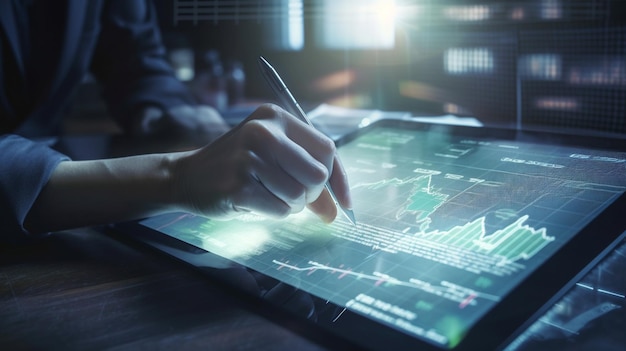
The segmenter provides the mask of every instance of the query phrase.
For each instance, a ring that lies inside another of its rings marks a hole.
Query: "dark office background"
[[[555,129],[559,131],[626,133],[626,2],[621,0],[476,0],[394,0],[234,0],[228,1],[174,0],[155,0],[164,39],[175,65],[191,65],[192,71],[181,71],[181,77],[197,90],[208,84],[207,76],[216,75],[216,61],[224,77],[231,73],[235,61],[245,74],[245,98],[255,100],[265,100],[273,98],[257,70],[256,58],[263,54],[281,71],[295,95],[309,107],[325,102],[348,107],[408,111],[416,115],[435,115],[450,114],[475,117],[487,124],[532,129]],[[221,100],[219,107],[229,106]]]

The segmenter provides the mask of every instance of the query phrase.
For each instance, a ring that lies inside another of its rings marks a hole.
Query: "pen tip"
[[[356,222],[354,214],[352,210],[345,209],[344,211],[343,211],[346,216],[351,223],[356,226]]]

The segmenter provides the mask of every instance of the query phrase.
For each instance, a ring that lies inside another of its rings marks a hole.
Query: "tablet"
[[[340,216],[331,224],[324,224],[307,210],[278,221],[251,214],[229,221],[216,221],[186,213],[173,213],[116,226],[126,234],[197,267],[227,274],[221,275],[250,296],[292,316],[289,323],[301,322],[364,350],[487,350],[503,348],[596,261],[622,238],[626,227],[624,212],[626,208],[626,143],[622,140],[484,128],[438,125],[396,120],[380,120],[337,141],[338,152],[349,177],[357,225]]]

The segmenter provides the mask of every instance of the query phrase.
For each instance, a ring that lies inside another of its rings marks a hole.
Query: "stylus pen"
[[[260,56],[258,61],[259,63],[261,72],[283,106],[298,118],[312,127],[315,128],[299,104],[293,96],[277,72],[264,57]],[[356,225],[356,223],[353,211],[345,208],[339,203],[328,181],[325,185],[333,200],[338,206],[349,221],[354,225]]]

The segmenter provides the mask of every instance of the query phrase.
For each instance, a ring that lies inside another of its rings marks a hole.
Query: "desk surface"
[[[19,247],[0,246],[0,349],[52,349],[75,350],[114,348],[119,349],[177,349],[296,350],[324,350],[321,346],[265,319],[245,308],[221,289],[198,273],[167,258],[126,245],[93,230],[77,230],[56,234],[38,243]]]

